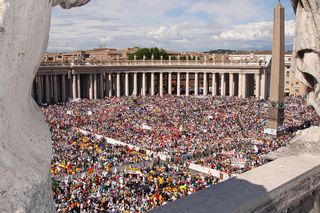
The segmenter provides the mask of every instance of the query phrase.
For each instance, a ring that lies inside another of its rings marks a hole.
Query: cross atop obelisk
[[[279,4],[275,7],[274,14],[273,42],[272,49],[272,60],[270,90],[270,102],[268,121],[268,128],[275,130],[279,128],[279,127],[283,125],[284,115],[284,71],[285,65],[284,67],[285,45],[285,22],[284,9],[279,0]]]

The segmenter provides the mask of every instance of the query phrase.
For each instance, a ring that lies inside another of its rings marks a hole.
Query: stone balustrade
[[[93,62],[42,62],[41,66],[81,66],[85,65],[90,66],[150,66],[155,65],[153,66],[170,65],[176,66],[191,65],[196,65],[200,66],[211,65],[220,65],[231,66],[233,65],[237,66],[242,65],[251,66],[249,65],[256,66],[266,66],[268,62],[264,61],[230,61],[226,62],[205,60],[108,60],[110,61],[97,62],[91,61]]]
[[[177,213],[191,213],[195,212],[200,213],[215,212],[224,213],[239,212],[237,213],[260,212],[286,212],[290,213],[301,212],[315,213],[320,211],[320,196],[319,192],[320,186],[320,157],[305,157],[291,156],[282,158],[238,176],[225,181],[203,191],[198,192],[189,196],[163,206],[153,211],[155,213],[162,213],[166,212]]]

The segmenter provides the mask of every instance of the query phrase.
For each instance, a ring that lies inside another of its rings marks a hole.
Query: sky
[[[248,49],[255,50],[272,46],[272,31],[273,9],[279,0],[91,0],[91,2],[83,7],[64,10],[59,7],[53,9],[51,28],[48,51],[66,51],[80,49],[92,49],[100,46],[114,48],[141,47],[157,47],[177,51],[205,51],[222,48],[227,49]],[[286,12],[286,44],[292,44],[294,35],[295,19],[294,13],[289,0],[281,0]]]

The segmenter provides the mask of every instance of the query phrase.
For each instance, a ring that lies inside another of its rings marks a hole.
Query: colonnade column
[[[261,94],[260,98],[263,99],[267,98],[266,97],[266,75],[264,72],[261,76]]]
[[[142,95],[142,96],[146,96],[146,73],[144,73],[146,72],[142,73],[142,93],[141,91]]]
[[[186,73],[186,84],[185,95],[188,96],[189,96],[189,73]]]
[[[45,78],[45,82],[46,88],[45,86],[46,94],[46,102],[49,103],[50,103],[50,86],[49,75],[46,75]]]
[[[81,98],[81,85],[80,74],[77,74],[77,98]]]
[[[54,75],[53,78],[53,83],[54,97],[54,103],[58,103],[58,88],[57,75]]]
[[[229,73],[229,92],[231,97],[235,95],[235,86],[234,79],[234,75],[233,73]]]
[[[127,73],[125,73],[125,96],[129,96],[129,74]]]
[[[160,89],[159,87],[160,93],[161,98],[163,95],[163,72],[160,72]]]
[[[207,82],[208,84],[207,79],[207,73],[204,73],[203,76],[203,95],[206,96],[208,95],[208,85]]]
[[[260,74],[255,74],[255,97],[258,99],[260,99]]]
[[[64,103],[66,100],[66,77],[63,73],[62,78],[62,99]]]
[[[221,88],[220,86],[221,91],[221,95],[222,97],[226,96],[226,86],[225,75],[223,72],[221,75]]]
[[[89,74],[89,99],[93,99],[93,79],[92,74]]]
[[[239,73],[238,84],[238,95],[239,97],[243,97],[243,92],[242,94],[243,88],[242,90],[243,87],[242,82],[243,84],[243,79],[242,81],[243,77],[243,74],[241,73]]]
[[[100,80],[99,78],[100,82],[100,98],[104,98],[104,73],[101,73],[100,76]]]
[[[112,73],[108,74],[108,76],[107,89],[107,93],[108,97],[112,97],[112,89],[113,91],[112,84]]]
[[[94,92],[94,99],[97,99],[97,74],[93,74],[93,80],[94,90],[93,88]]]
[[[138,81],[137,83],[137,73],[134,73],[134,82],[133,95],[136,96],[137,96],[137,89],[138,91],[137,85]]]
[[[72,77],[73,78],[72,83],[72,98],[75,99],[77,98],[76,93],[77,88],[76,87],[76,76],[74,73]]]
[[[169,73],[168,76],[168,94],[171,95],[172,95],[172,73]]]
[[[195,75],[194,86],[194,95],[196,95],[197,97],[198,93],[198,87],[199,89],[198,85],[199,80],[198,82],[199,79],[198,78],[198,73],[193,74]]]
[[[154,86],[155,88],[154,83],[154,79],[155,81],[154,76],[155,78],[154,73],[151,73],[151,90],[150,88],[151,92],[151,96],[154,96]]]
[[[216,78],[216,73],[212,73],[212,96],[216,96],[217,94]]]
[[[247,75],[245,74],[243,74],[242,79],[242,97],[246,98],[247,96]]]
[[[117,73],[116,76],[116,96],[119,97],[121,96],[121,88],[120,77],[120,73]]]
[[[37,100],[38,104],[41,104],[42,102],[42,76],[37,76],[37,83],[38,93]]]
[[[180,73],[177,73],[177,96],[180,96],[181,95],[180,91],[181,83],[181,77]]]

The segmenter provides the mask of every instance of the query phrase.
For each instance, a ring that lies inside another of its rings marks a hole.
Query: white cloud
[[[104,43],[108,43],[113,41],[114,39],[111,37],[107,37],[109,36],[105,37],[102,37],[98,38],[99,41]]]
[[[109,47],[120,48],[138,46],[142,47],[159,46],[169,49],[187,51],[195,51],[208,50],[218,48],[239,48],[250,46],[252,41],[259,41],[254,45],[269,45],[271,32],[272,8],[269,1],[257,0],[167,0],[134,0],[136,1],[124,0],[109,1],[103,0],[95,0],[83,7],[70,10],[54,9],[50,36],[49,49],[65,50],[63,47],[78,49],[84,49],[93,48],[103,44]],[[291,36],[294,34],[294,29],[290,26],[286,33]],[[293,26],[295,22],[288,23]]]
[[[239,25],[235,26],[230,29],[213,36],[212,37],[213,40],[234,41],[236,40],[239,41],[271,41],[272,39],[273,28],[273,24],[270,20],[270,22],[262,22],[250,23],[243,25]],[[286,34],[286,38],[288,42],[291,42],[294,35],[295,27],[295,22],[292,20],[288,21],[286,21],[286,25],[285,30]]]

